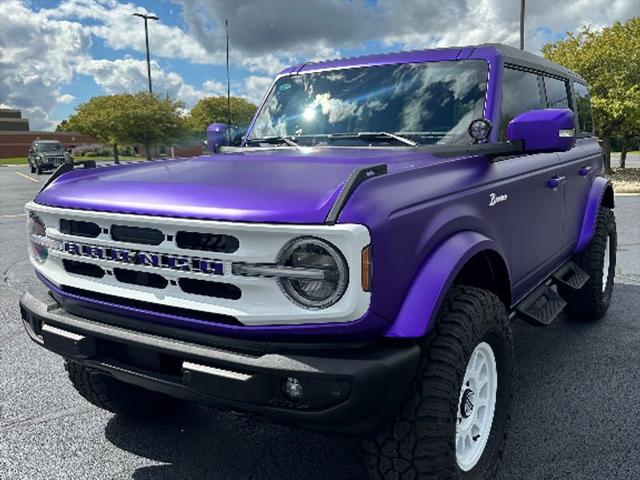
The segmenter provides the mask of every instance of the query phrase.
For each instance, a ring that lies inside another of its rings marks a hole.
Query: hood
[[[78,169],[61,176],[36,197],[36,202],[55,207],[149,215],[254,222],[297,223],[323,223],[343,184],[355,168],[387,162],[390,172],[434,159],[430,155],[400,148],[373,149],[317,148],[298,149],[279,148],[254,150],[183,159],[133,163],[88,169]]]

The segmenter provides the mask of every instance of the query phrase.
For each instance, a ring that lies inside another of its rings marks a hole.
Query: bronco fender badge
[[[507,194],[502,194],[498,195],[495,193],[490,193],[489,196],[490,196],[490,200],[488,205],[491,207],[496,205],[497,204],[505,201],[509,198]]]

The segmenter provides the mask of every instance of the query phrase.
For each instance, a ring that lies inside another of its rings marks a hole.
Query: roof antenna
[[[225,19],[226,35],[226,62],[227,84],[227,98],[228,128],[231,129],[231,113],[230,90],[230,78],[229,55],[229,32],[228,19]]]

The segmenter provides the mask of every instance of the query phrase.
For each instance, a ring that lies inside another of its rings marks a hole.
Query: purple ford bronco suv
[[[517,316],[536,325],[547,325],[563,311],[581,322],[603,317],[612,296],[616,251],[613,189],[603,173],[603,153],[594,135],[587,86],[579,76],[537,56],[497,44],[389,54],[298,65],[282,70],[269,90],[245,136],[233,147],[226,125],[213,124],[208,131],[212,155],[195,158],[77,169],[64,164],[27,208],[31,263],[44,287],[26,292],[19,303],[27,331],[33,340],[64,357],[71,383],[89,401],[114,413],[166,415],[185,398],[229,410],[255,413],[282,423],[310,429],[362,436],[365,461],[373,479],[490,478],[496,473],[508,426],[513,364],[510,320]]]

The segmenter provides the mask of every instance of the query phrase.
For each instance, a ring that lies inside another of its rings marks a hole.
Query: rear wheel
[[[595,320],[604,316],[610,304],[614,283],[616,260],[617,236],[615,218],[613,210],[601,206],[596,221],[596,225],[593,237],[585,249],[574,256],[574,260],[590,277],[586,284],[578,291],[567,287],[559,287],[559,293],[567,302],[566,312],[573,318],[579,320]]]
[[[70,379],[75,389],[89,402],[102,409],[115,413],[133,416],[148,417],[158,414],[165,414],[178,405],[180,401],[171,397],[122,382],[96,370],[84,367],[72,361],[67,361],[65,365]]]
[[[455,286],[448,295],[439,313],[436,328],[421,341],[422,355],[413,384],[403,404],[378,431],[364,441],[364,455],[371,477],[378,480],[429,479],[494,479],[504,447],[509,418],[512,376],[512,338],[506,309],[497,296],[485,290],[466,286]]]

